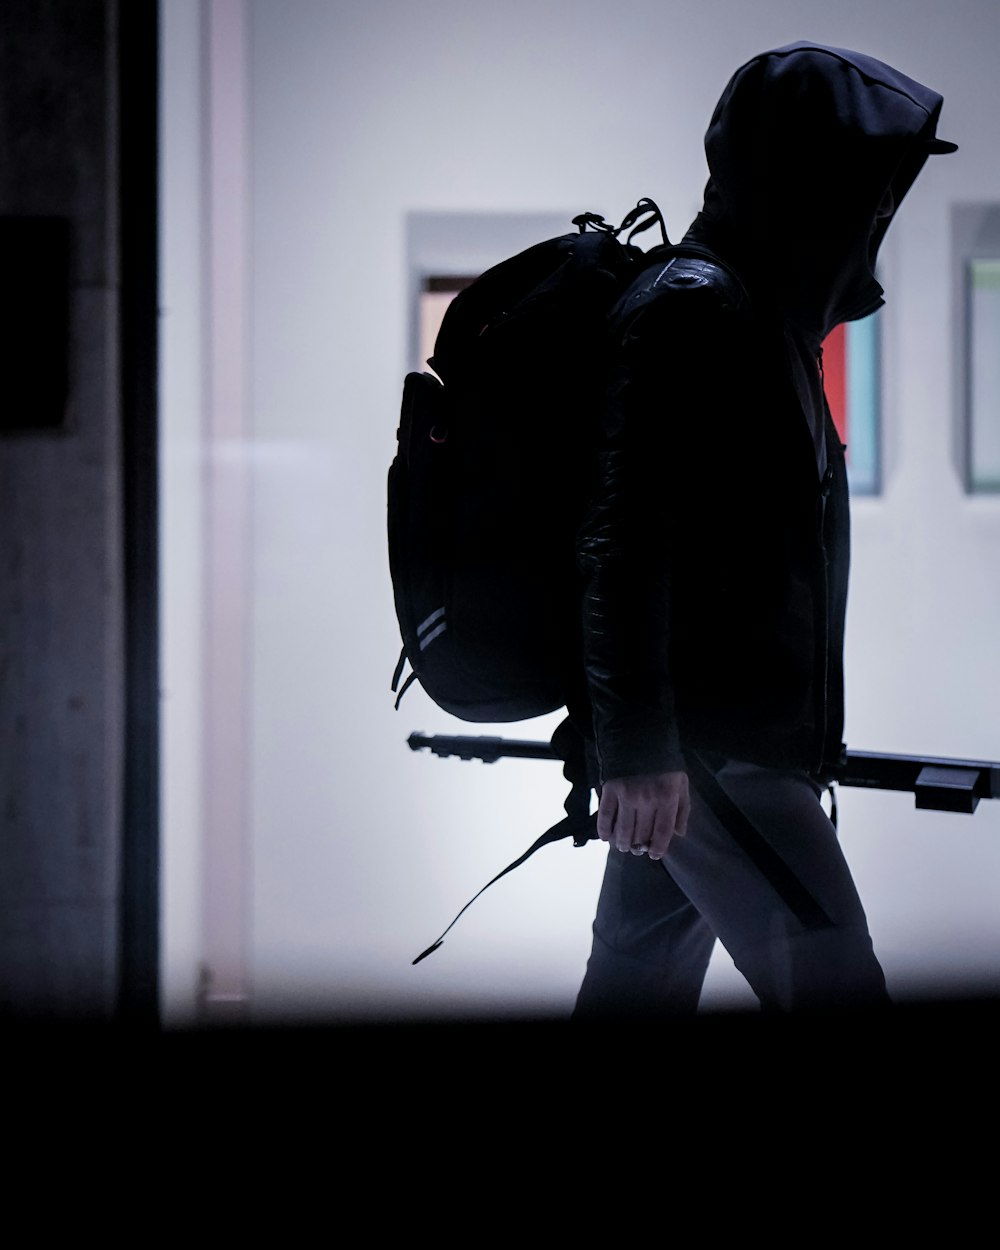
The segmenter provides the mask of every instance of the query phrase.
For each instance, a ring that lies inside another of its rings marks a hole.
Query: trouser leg
[[[800,919],[694,788],[687,837],[673,839],[666,858],[659,863],[610,849],[594,926],[593,948],[577,1002],[576,1015],[694,1012],[716,934],[766,1009],[788,1011],[806,1008],[888,1003],[884,977],[873,951],[865,914],[832,825],[822,807],[818,788],[805,774],[768,769],[731,761],[714,770],[719,784],[817,902],[828,923]]]
[[[875,956],[863,907],[832,825],[821,805],[819,788],[802,772],[772,770],[729,760],[716,771],[717,782],[825,912],[826,922],[807,922],[799,918],[693,787],[688,836],[674,839],[662,866],[715,932],[766,1009],[790,1011],[805,1008],[881,1004],[888,1003],[883,972]]]
[[[681,1014],[695,1012],[715,940],[714,934],[689,899],[657,862],[610,848],[593,928],[593,944],[574,1012],[574,1018],[602,1015]]]

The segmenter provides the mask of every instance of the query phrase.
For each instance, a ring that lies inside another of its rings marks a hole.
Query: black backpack
[[[429,364],[436,374],[411,372],[405,377],[397,451],[388,475],[388,548],[396,611],[403,645],[392,683],[397,705],[414,679],[444,711],[471,722],[509,722],[537,717],[564,706],[583,682],[580,596],[575,557],[576,533],[595,480],[597,439],[603,395],[607,312],[643,267],[670,247],[662,215],[653,200],[641,199],[617,228],[591,212],[572,219],[579,231],[539,243],[489,269],[456,296],[445,313]],[[664,245],[647,254],[631,243],[632,235],[659,223]],[[407,659],[413,672],[398,689]]]
[[[493,267],[457,295],[447,309],[429,363],[437,375],[410,372],[405,378],[398,450],[388,473],[388,533],[390,568],[403,647],[391,685],[395,693],[407,658],[413,669],[395,702],[416,679],[442,709],[466,721],[510,722],[550,713],[579,695],[583,681],[581,595],[576,569],[576,534],[596,480],[598,441],[605,389],[607,314],[645,266],[687,252],[717,264],[717,258],[699,246],[672,247],[656,203],[642,198],[616,228],[590,212],[572,219],[579,232],[544,241]],[[577,725],[568,717],[554,732],[550,746],[571,786],[563,817],[470,899],[438,939],[412,962],[418,963],[441,945],[447,932],[476,897],[542,846],[570,835],[578,847],[597,835],[589,801],[595,778],[589,748]],[[830,923],[824,912],[718,786],[709,770],[693,754],[687,762],[697,789],[807,927]],[[645,253],[630,243],[633,234],[659,223],[664,244]],[[471,754],[486,758],[474,739]]]

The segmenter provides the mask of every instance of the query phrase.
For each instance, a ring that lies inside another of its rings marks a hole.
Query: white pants
[[[661,862],[610,848],[593,931],[593,946],[573,1016],[694,1013],[715,941],[720,940],[766,1010],[780,1011],[889,1003],[882,971],[873,951],[865,914],[832,825],[820,802],[822,790],[806,773],[770,769],[740,762],[718,760],[710,766],[719,785],[817,904],[822,923],[798,916],[693,785],[687,836],[674,838]]]

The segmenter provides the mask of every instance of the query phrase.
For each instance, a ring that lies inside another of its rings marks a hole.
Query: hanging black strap
[[[574,833],[574,845],[580,847],[596,837],[596,814],[592,817],[590,811],[592,785],[589,776],[586,739],[568,716],[558,725],[551,738],[551,748],[563,762],[563,775],[571,787],[564,803],[564,808],[569,819],[575,823],[575,828],[566,831]]]
[[[401,650],[400,655],[393,674],[391,685],[391,691],[395,693],[406,662],[406,649],[404,644]]]
[[[768,881],[804,927],[811,930],[832,927],[833,923],[823,908],[739,807],[732,800],[703,761],[694,752],[686,751],[685,756],[690,781],[734,840]]]
[[[412,684],[417,679],[417,674],[415,671],[410,673],[399,692],[395,702],[395,710],[398,710],[403,696]]]
[[[543,846],[573,834],[576,842],[577,822],[573,817],[567,816],[545,832],[520,856],[506,867],[479,890],[459,912],[436,941],[411,962],[415,965],[439,948],[448,932],[473,902],[494,883],[526,861],[532,854]]]
[[[590,787],[588,777],[585,740],[567,717],[557,728],[551,740],[552,749],[564,760],[563,774],[572,785],[564,804],[566,816],[543,833],[526,851],[483,886],[462,908],[436,941],[417,956],[411,963],[415,965],[439,948],[447,934],[461,916],[481,894],[493,884],[522,864],[541,847],[569,836],[573,837],[574,846],[583,846],[596,836],[596,814],[590,815]]]

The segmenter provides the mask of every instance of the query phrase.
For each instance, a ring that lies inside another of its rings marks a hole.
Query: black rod
[[[848,787],[914,792],[918,807],[972,813],[981,799],[1000,799],[1000,763],[955,758],[848,751],[833,780]],[[560,759],[549,742],[511,739],[486,735],[429,735],[413,732],[406,741],[412,750],[428,749],[440,757],[457,756],[465,760],[478,759],[491,764],[504,757]]]

